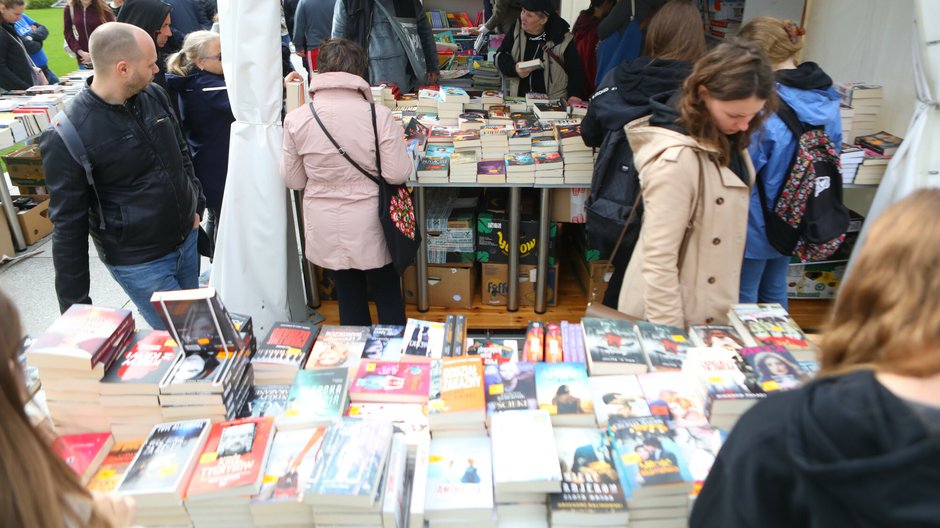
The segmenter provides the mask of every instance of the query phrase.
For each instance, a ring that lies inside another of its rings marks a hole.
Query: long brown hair
[[[693,63],[700,59],[705,52],[706,46],[701,16],[700,12],[691,0],[671,0],[658,10],[650,21],[646,33],[643,53],[648,56],[660,59],[685,61],[689,63]]]
[[[821,374],[838,374],[861,369],[870,369],[916,377],[926,377],[940,373],[940,248],[940,232],[929,220],[940,216],[940,189],[925,189],[916,192],[888,208],[872,225],[865,245],[855,259],[852,272],[842,285],[822,342]]]
[[[716,161],[723,165],[728,165],[733,150],[740,150],[748,145],[751,134],[760,127],[766,116],[776,108],[775,82],[773,70],[756,44],[739,41],[728,41],[717,46],[695,63],[692,73],[684,80],[682,96],[679,105],[680,116],[679,123],[686,127],[692,137],[704,144],[717,148],[719,152]],[[699,90],[703,86],[707,89],[709,96],[720,101],[735,101],[754,97],[765,101],[764,109],[751,120],[746,131],[729,137],[720,131],[714,123]]]
[[[102,0],[91,0],[90,8],[96,11],[99,17],[100,22],[103,24],[110,21],[115,21],[115,17],[113,12],[109,6]],[[69,4],[75,9],[82,8],[81,0],[70,0]]]
[[[47,439],[30,421],[26,413],[23,395],[23,376],[17,356],[21,345],[22,333],[18,312],[10,299],[0,289],[0,424],[0,475],[5,491],[0,494],[0,525],[21,528],[64,528],[67,520],[73,526],[88,528],[108,528],[109,523],[93,512],[90,519],[80,518],[76,511],[83,500],[91,510],[91,495],[81,485],[76,475],[51,449]]]

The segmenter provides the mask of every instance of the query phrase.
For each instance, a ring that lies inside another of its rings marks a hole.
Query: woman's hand
[[[515,68],[517,73],[519,77],[523,79],[529,76],[536,68],[521,68],[517,62]]]
[[[91,64],[91,56],[89,52],[83,50],[79,50],[77,53],[79,59],[82,64]]]
[[[136,504],[133,498],[120,496],[112,494],[104,494],[96,492],[92,492],[95,511],[102,517],[107,520],[107,524],[115,528],[127,528],[132,526],[136,520]]]

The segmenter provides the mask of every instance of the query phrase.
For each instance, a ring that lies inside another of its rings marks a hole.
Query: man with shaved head
[[[55,223],[53,252],[56,291],[62,312],[75,303],[90,304],[88,245],[89,234],[105,267],[133,301],[150,327],[162,329],[163,324],[149,301],[153,291],[198,288],[199,259],[196,246],[197,229],[205,201],[200,184],[196,179],[188,150],[165,91],[151,81],[157,69],[157,53],[152,37],[136,26],[112,21],[101,26],[91,36],[89,49],[96,70],[83,91],[73,98],[63,111],[68,121],[63,124],[62,113],[54,119],[54,127],[46,130],[40,140],[46,183],[50,196],[50,219]],[[69,150],[65,137],[69,137],[70,122],[86,152],[90,174]]]

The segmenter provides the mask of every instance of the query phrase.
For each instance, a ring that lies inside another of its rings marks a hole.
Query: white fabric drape
[[[940,138],[940,24],[935,23],[940,19],[940,3],[935,0],[915,0],[913,41],[914,81],[917,98],[914,113],[904,137],[904,141],[890,163],[874,199],[858,242],[853,251],[854,258],[866,242],[868,227],[887,207],[918,189],[928,187],[940,187]],[[851,273],[853,258],[849,263],[847,274]],[[924,219],[926,223],[936,219]]]
[[[280,113],[282,102],[282,81],[280,35],[280,3],[275,1],[239,0],[219,1],[222,59],[230,101],[236,121],[232,126],[227,181],[214,261],[210,276],[210,285],[216,288],[230,311],[252,315],[256,335],[263,336],[274,322],[291,320],[291,300],[297,312],[296,294],[304,295],[300,280],[293,218],[288,194],[278,174],[282,143]]]

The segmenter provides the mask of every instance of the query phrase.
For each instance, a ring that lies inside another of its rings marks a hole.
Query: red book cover
[[[140,439],[131,441],[119,442],[115,444],[105,458],[87,486],[88,490],[106,493],[114,492],[144,441]]]
[[[32,344],[28,353],[33,354],[87,358],[89,367],[93,368],[102,356],[111,351],[116,339],[129,324],[133,325],[132,313],[128,310],[107,308],[78,304],[74,304],[64,313],[40,336]]]
[[[88,433],[58,436],[52,445],[53,451],[69,465],[76,473],[83,484],[87,483],[111,448],[114,443],[113,435],[109,432],[106,433]]]
[[[206,444],[200,456],[187,490],[187,499],[211,498],[238,495],[254,495],[259,492],[266,463],[266,458],[273,435],[273,417],[256,417],[232,420],[213,424]]]
[[[543,361],[544,355],[544,327],[541,322],[530,322],[527,330],[523,353],[523,361],[535,363]]]
[[[107,383],[159,385],[181,351],[168,332],[141,329],[134,334],[131,344],[117,357],[102,379],[101,383]]]
[[[430,381],[430,364],[426,362],[399,362],[368,360],[364,360],[360,364],[354,381],[349,390],[350,400],[354,402],[403,403],[423,403],[427,401]]]

